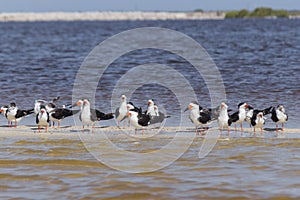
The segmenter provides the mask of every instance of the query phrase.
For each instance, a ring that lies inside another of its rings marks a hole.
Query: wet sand
[[[83,129],[81,126],[61,126],[60,128],[54,127],[49,127],[48,132],[43,128],[39,131],[36,126],[32,125],[27,126],[23,126],[13,127],[2,126],[0,130],[0,136],[12,136],[10,137],[19,136],[34,136],[38,134],[53,136],[71,136],[76,134],[69,134],[72,133],[89,133],[87,132],[96,133],[100,132],[105,133],[112,133],[112,134],[125,132],[129,132],[133,134],[144,135],[155,133],[156,136],[163,137],[166,135],[175,134],[179,132],[182,133],[195,133],[195,127],[172,127],[150,128],[142,130],[137,130],[137,133],[135,133],[135,129],[132,127],[123,127],[119,128],[115,126],[95,126],[93,130],[91,127]],[[290,128],[285,128],[283,132],[280,127],[277,133],[275,128],[263,128],[263,134],[273,133],[282,134],[300,134],[300,129]],[[253,136],[253,128],[244,128],[242,133],[238,128],[236,132],[233,127],[232,129],[231,127],[230,132],[231,135],[238,133],[241,134],[241,133],[250,134],[250,136]],[[217,127],[213,127],[208,129],[198,129],[198,133],[201,131],[203,134],[204,137],[208,130],[213,131],[219,131]],[[261,135],[260,129],[256,129],[256,135]],[[227,129],[224,129],[222,133],[223,135],[227,135]],[[189,134],[182,134],[183,137],[191,135]]]

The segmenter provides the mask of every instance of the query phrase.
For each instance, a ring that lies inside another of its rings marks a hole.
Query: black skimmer
[[[148,102],[148,107],[146,113],[146,114],[150,115],[151,119],[150,123],[153,124],[158,123],[162,123],[164,119],[169,117],[171,116],[165,116],[164,113],[160,112],[159,113],[158,106],[154,104],[154,100],[153,99],[149,99]]]
[[[58,128],[60,128],[60,121],[67,117],[71,116],[81,111],[79,110],[70,110],[66,108],[55,108],[55,109],[49,112],[50,121],[52,121],[53,123],[53,128],[54,126],[54,122],[56,122],[58,123]]]
[[[261,130],[261,135],[263,132],[263,126],[265,122],[265,118],[264,117],[263,112],[255,111],[254,110],[253,115],[251,119],[251,125],[253,126],[254,130],[254,134],[256,134],[255,128],[260,128]]]
[[[33,109],[25,110],[17,109],[19,108],[15,105],[17,104],[13,102],[8,106],[3,106],[0,111],[2,112],[6,112],[4,114],[8,121],[8,124],[11,128],[13,122],[15,123],[15,127],[17,127],[17,123],[26,116],[33,113]]]
[[[86,99],[82,99],[84,100],[79,100],[76,104],[76,105],[81,107],[81,111],[79,117],[79,118],[82,123],[84,129],[85,124],[86,125],[92,125],[92,128],[94,128],[94,125],[96,121],[113,119],[114,117],[113,113],[110,113],[106,114],[100,111],[95,109],[91,109],[90,104],[90,102]]]
[[[252,126],[251,123],[251,119],[253,115],[254,111],[256,113],[262,112],[264,117],[269,114],[270,114],[273,108],[272,106],[269,107],[262,110],[258,109],[254,109],[252,106],[248,105],[248,110],[246,114],[246,118],[245,120],[249,123],[250,127]]]
[[[131,123],[135,128],[135,134],[137,131],[137,129],[142,129],[143,133],[144,132],[144,128],[150,125],[150,122],[151,118],[149,114],[141,113],[142,112],[137,112],[133,110],[129,110],[127,114],[127,118],[128,116]]]
[[[36,116],[36,124],[37,122],[39,133],[40,131],[41,126],[44,126],[45,128],[46,133],[48,131],[49,121],[50,123],[49,113],[47,111],[45,106],[43,105],[41,105],[39,111],[39,112]]]
[[[149,99],[148,102],[148,106],[146,114],[149,114],[151,116],[155,116],[156,114],[154,108],[154,104],[155,106],[154,101],[153,99]]]
[[[235,127],[235,132],[236,130],[236,124],[240,124],[241,131],[243,131],[242,123],[245,121],[246,117],[246,109],[248,108],[248,104],[244,102],[243,102],[239,104],[238,105],[238,111],[230,115],[230,120],[231,118],[232,123],[234,123]]]
[[[271,118],[276,124],[276,131],[278,131],[278,124],[281,123],[282,125],[282,130],[283,132],[284,125],[288,120],[288,116],[283,105],[281,104],[280,104],[276,107],[278,108],[273,107],[272,112]]]
[[[164,120],[165,119],[170,117],[171,116],[166,116],[164,113],[160,112],[157,105],[154,105],[154,109],[155,115],[152,116],[153,115],[150,115],[151,117],[150,124],[162,123]]]
[[[196,134],[198,134],[198,126],[202,127],[210,124],[214,119],[212,118],[212,114],[211,109],[204,109],[196,102],[191,102],[188,106],[184,111],[185,112],[188,110],[190,110],[190,114],[189,117],[192,123],[195,124],[196,128]],[[201,128],[200,130],[200,135],[202,135]]]
[[[126,119],[127,112],[128,112],[126,99],[127,99],[125,95],[122,95],[121,98],[121,102],[120,106],[116,109],[115,114],[115,116],[118,122],[118,127],[120,127],[120,121],[122,121],[125,117]],[[125,123],[126,123],[124,120],[124,129],[125,127]]]
[[[228,130],[228,134],[229,136],[230,128],[232,122],[228,114],[228,106],[223,102],[222,104],[221,102],[220,109],[218,118],[218,122],[219,128],[221,132],[222,135],[222,129],[227,128]]]
[[[144,113],[142,113],[142,109],[141,107],[139,108],[135,106],[132,102],[128,102],[127,105],[127,110],[130,111],[134,111],[138,113],[138,115],[146,114],[146,112]],[[121,121],[121,122],[127,118],[128,118],[128,117],[127,113],[126,115]],[[128,125],[129,127],[130,125],[130,120],[129,118]]]

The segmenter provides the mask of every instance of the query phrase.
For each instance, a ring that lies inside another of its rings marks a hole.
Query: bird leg
[[[276,124],[276,132],[278,132],[278,124]]]
[[[60,128],[60,121],[58,121],[58,128]]]
[[[261,135],[263,135],[263,128],[261,128]]]
[[[46,125],[45,130],[45,132],[48,132],[48,125]]]
[[[124,130],[126,126],[126,121],[124,119],[123,126]]]
[[[282,131],[284,131],[284,123],[282,123]]]
[[[201,126],[199,131],[200,135],[201,137],[202,135],[204,130],[203,130]]]
[[[95,125],[95,123],[93,123],[92,126],[92,133],[94,133]]]
[[[254,136],[256,136],[256,131],[254,127]]]
[[[15,129],[17,126],[17,121],[15,119]]]
[[[230,127],[228,127],[228,131],[227,136],[230,136]]]
[[[40,134],[40,125],[38,125],[38,131]]]
[[[118,119],[118,128],[120,128],[120,121]]]
[[[241,132],[243,132],[243,128],[242,123],[240,124]]]
[[[237,131],[236,124],[235,125],[235,133]]]

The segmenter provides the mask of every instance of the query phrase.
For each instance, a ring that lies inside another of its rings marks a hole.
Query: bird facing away
[[[262,135],[263,131],[263,126],[265,122],[264,115],[263,117],[263,112],[256,111],[252,113],[254,114],[253,115],[251,119],[251,125],[253,126],[254,130],[254,134],[256,134],[256,130],[254,129],[259,128],[260,128],[261,132]]]
[[[284,129],[284,122],[285,124],[288,120],[288,115],[285,110],[284,106],[281,104],[280,104],[276,107],[278,108],[273,107],[272,112],[271,118],[276,124],[276,130],[278,133],[278,124],[281,123],[282,125],[282,132]]]

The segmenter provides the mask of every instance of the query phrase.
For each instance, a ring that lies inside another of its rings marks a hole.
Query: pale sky
[[[270,7],[275,9],[279,9],[281,8],[291,10],[300,9],[300,0],[0,0],[0,12],[34,12],[57,11],[191,11],[196,9],[211,10],[224,10],[243,9],[243,8],[251,10],[257,7]]]

